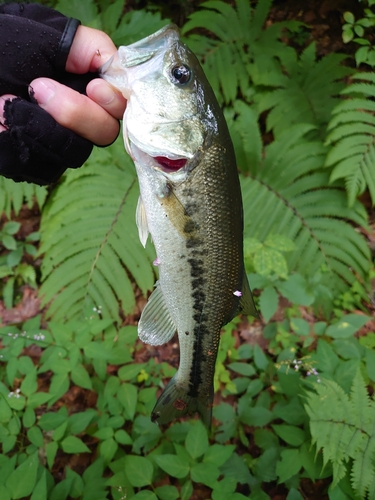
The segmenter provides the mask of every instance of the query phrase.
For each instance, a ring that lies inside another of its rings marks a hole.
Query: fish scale
[[[171,339],[177,329],[180,349],[180,364],[177,372],[163,391],[150,417],[159,424],[165,424],[176,418],[198,412],[207,426],[211,422],[214,371],[222,327],[238,313],[257,315],[243,265],[243,223],[241,193],[233,147],[223,115],[199,63],[192,52],[180,41],[176,26],[169,25],[151,36],[127,47],[120,47],[117,59],[107,66],[102,76],[122,91],[128,102],[124,120],[125,145],[135,164],[140,187],[140,199],[137,210],[137,222],[142,243],[146,243],[148,232],[152,237],[159,265],[159,280],[141,316],[138,326],[139,338],[153,345],[160,345]]]

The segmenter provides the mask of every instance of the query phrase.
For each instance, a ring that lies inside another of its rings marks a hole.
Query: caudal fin
[[[202,398],[190,396],[187,394],[186,390],[178,386],[173,376],[157,401],[151,415],[151,420],[159,424],[166,424],[181,417],[189,415],[199,414],[204,424],[208,427],[210,426],[212,415],[212,410],[213,394],[203,400]]]

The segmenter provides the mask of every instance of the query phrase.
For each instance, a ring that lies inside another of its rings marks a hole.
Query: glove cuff
[[[56,59],[56,69],[59,71],[65,71],[65,67],[68,56],[70,50],[77,30],[80,24],[81,24],[79,20],[73,18],[69,18],[65,27],[58,49],[58,55]]]

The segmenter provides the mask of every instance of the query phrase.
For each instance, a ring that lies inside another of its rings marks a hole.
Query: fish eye
[[[185,84],[189,82],[190,81],[192,72],[188,66],[183,64],[179,64],[181,65],[174,66],[171,70],[172,82],[176,84]]]

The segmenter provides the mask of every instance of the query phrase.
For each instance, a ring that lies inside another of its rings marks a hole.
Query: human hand
[[[46,184],[56,181],[67,167],[76,168],[82,165],[91,152],[93,144],[106,145],[114,141],[119,131],[118,119],[122,116],[126,103],[122,95],[96,76],[94,72],[115,53],[116,49],[109,37],[100,31],[80,26],[78,21],[67,18],[54,10],[35,4],[0,4],[0,19],[1,23],[0,42],[8,46],[9,39],[13,42],[10,49],[0,54],[0,66],[7,70],[0,72],[0,128],[0,174],[18,181],[24,180],[41,184]]]
[[[118,120],[122,118],[126,105],[126,101],[120,92],[116,90],[102,79],[97,78],[89,82],[86,89],[87,96],[80,93],[67,86],[49,78],[42,78],[33,79],[30,85],[30,90],[41,108],[48,112],[59,124],[73,131],[79,135],[100,146],[108,145],[115,140],[119,131],[119,124]],[[104,32],[79,25],[69,53],[66,65],[66,72],[81,74],[96,72],[117,50],[110,38]],[[17,96],[7,94],[0,97],[0,122],[4,123],[3,112],[5,100],[13,99]],[[0,125],[0,132],[6,130],[5,125]]]

